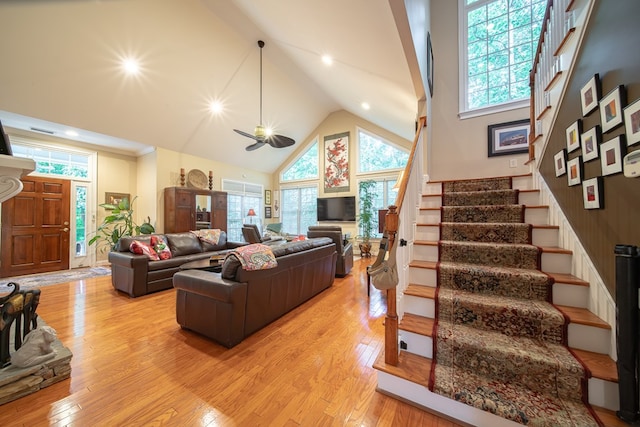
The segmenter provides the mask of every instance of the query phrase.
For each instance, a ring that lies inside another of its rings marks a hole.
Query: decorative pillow
[[[150,241],[153,248],[157,254],[160,260],[171,259],[172,255],[167,243],[164,239],[164,237],[158,236],[152,236]]]
[[[275,257],[270,247],[263,244],[249,244],[249,245],[238,247],[228,254],[227,257],[236,257],[240,262],[243,269],[247,271],[269,269],[274,268],[278,265]]]
[[[220,237],[221,229],[200,229],[202,230],[192,231],[201,241],[212,244],[213,245],[217,245]]]
[[[130,245],[129,251],[135,254],[142,254],[146,255],[151,260],[158,260],[160,259],[158,255],[154,249],[150,246],[140,241],[134,240]]]

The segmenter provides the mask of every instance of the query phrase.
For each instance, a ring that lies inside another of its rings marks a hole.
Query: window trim
[[[458,80],[459,86],[459,90],[458,115],[460,119],[466,119],[524,108],[530,108],[530,98],[515,100],[473,109],[468,108],[467,104],[468,86],[468,80],[466,76],[468,75],[467,47],[467,9],[466,0],[458,0],[458,50],[459,76]],[[478,0],[471,5],[474,7],[480,7],[497,0]]]

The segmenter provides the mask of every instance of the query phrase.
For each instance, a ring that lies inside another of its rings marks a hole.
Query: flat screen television
[[[346,196],[342,197],[335,197],[317,198],[317,220],[327,222],[354,221],[356,220],[356,203],[355,196]]]

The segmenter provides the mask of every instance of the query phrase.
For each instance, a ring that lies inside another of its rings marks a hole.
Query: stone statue
[[[55,330],[48,326],[41,326],[34,329],[26,335],[25,339],[22,345],[11,357],[11,364],[16,367],[24,368],[41,364],[55,357],[56,353],[51,344],[55,341],[57,335]]]

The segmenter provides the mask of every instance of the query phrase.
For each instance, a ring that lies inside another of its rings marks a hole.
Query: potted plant
[[[150,217],[147,217],[147,221],[140,225],[136,224],[133,218],[134,211],[132,205],[136,198],[135,196],[131,202],[126,198],[119,201],[117,205],[105,203],[98,205],[112,212],[105,217],[102,223],[98,227],[96,231],[96,235],[89,240],[88,244],[91,245],[97,242],[98,247],[103,251],[108,247],[110,251],[114,249],[119,239],[124,236],[133,236],[143,234],[151,234],[155,231],[154,227],[150,223]]]
[[[374,202],[376,182],[372,180],[368,180],[359,182],[359,207],[358,224],[361,234],[359,235],[360,239],[359,245],[361,257],[371,257],[371,244],[370,240],[374,232],[376,211],[374,208]]]

